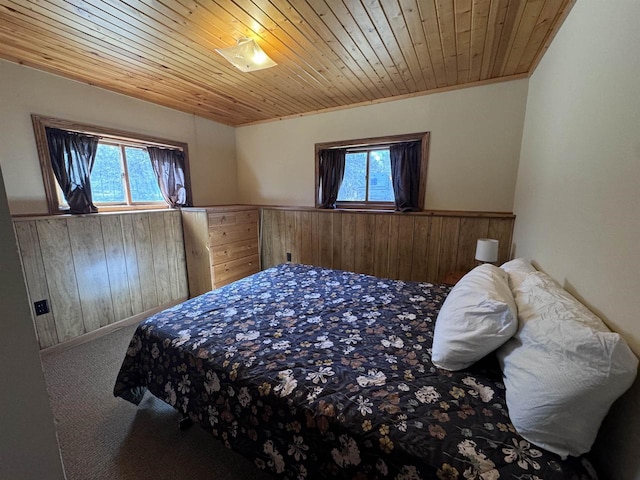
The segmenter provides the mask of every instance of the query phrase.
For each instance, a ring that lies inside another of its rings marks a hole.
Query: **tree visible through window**
[[[426,185],[429,138],[429,132],[416,133],[321,143],[315,145],[316,174],[315,181],[315,208],[345,208],[414,211],[422,209],[424,205]]]
[[[180,151],[183,159],[184,187],[189,189],[187,144],[183,143],[101,127],[81,124],[65,120],[32,115],[48,205],[51,214],[68,212],[68,206],[56,179],[50,162],[46,129],[52,128],[98,136],[100,138],[89,180],[90,182],[93,204],[101,209],[168,208],[168,203],[161,191],[147,147],[158,147],[163,149]]]
[[[347,152],[345,159],[345,171],[342,183],[338,195],[337,201],[374,202],[393,202],[394,198],[391,175],[389,148],[354,152]]]
[[[155,203],[164,204],[164,200],[154,173],[148,153],[144,147],[132,146],[101,141],[98,145],[95,161],[90,177],[94,205],[120,205],[151,204]],[[61,191],[58,186],[58,196],[61,206],[67,206]]]

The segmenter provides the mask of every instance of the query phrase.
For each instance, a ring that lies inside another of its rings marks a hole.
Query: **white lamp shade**
[[[475,259],[481,262],[485,262],[492,263],[497,261],[498,257],[498,253],[499,241],[495,239],[482,238],[477,240],[477,246],[475,255]]]

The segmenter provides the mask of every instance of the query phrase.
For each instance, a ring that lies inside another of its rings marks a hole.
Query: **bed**
[[[114,387],[114,394],[138,405],[147,390],[214,435],[226,445],[253,460],[259,468],[290,479],[328,477],[412,480],[417,479],[586,479],[595,477],[585,457],[563,459],[531,444],[517,434],[507,413],[502,375],[493,354],[464,371],[450,372],[433,367],[430,356],[434,325],[438,310],[451,287],[444,285],[388,280],[354,273],[301,265],[284,264],[261,272],[158,313],[140,324],[133,336]]]

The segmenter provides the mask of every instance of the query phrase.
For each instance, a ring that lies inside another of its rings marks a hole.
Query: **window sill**
[[[164,204],[157,204],[135,205],[118,206],[114,205],[103,205],[105,206],[96,205],[99,213],[132,211],[149,210],[157,210],[170,209],[169,205],[162,203]]]
[[[335,210],[356,211],[382,211],[391,212],[395,211],[395,205],[391,203],[361,203],[352,202],[348,203],[336,203],[336,209],[323,209],[326,210]],[[316,205],[316,209],[322,209],[320,205]]]
[[[168,207],[164,208],[143,208],[123,210],[115,210],[105,211],[103,210],[96,213],[82,214],[73,214],[62,212],[50,215],[51,214],[28,214],[12,215],[12,220],[17,221],[26,221],[42,219],[63,218],[72,218],[96,216],[127,214],[154,213],[159,213],[167,211],[178,211],[178,209],[172,209]]]

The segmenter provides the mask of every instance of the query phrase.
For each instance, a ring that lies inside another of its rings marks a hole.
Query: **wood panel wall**
[[[390,212],[354,212],[323,210],[264,208],[262,212],[262,267],[267,268],[287,261],[286,254],[291,253],[291,262],[347,270],[389,278],[415,281],[442,282],[447,273],[470,270],[476,265],[475,256],[477,238],[494,238],[500,241],[498,264],[508,260],[510,251],[515,216],[510,214],[495,214],[464,212],[424,212],[409,214]]]
[[[188,295],[184,247],[180,211],[159,211],[139,213],[121,213],[80,216],[64,216],[14,219],[14,225],[38,338],[41,348],[46,348],[140,313],[185,299]],[[42,300],[48,300],[50,313],[36,316],[33,303]]]

